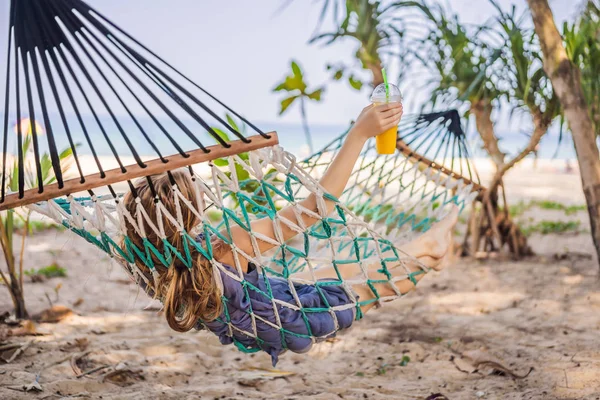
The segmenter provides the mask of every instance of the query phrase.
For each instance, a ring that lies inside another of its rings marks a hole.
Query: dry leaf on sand
[[[84,299],[83,298],[79,298],[73,303],[73,307],[77,307],[83,304],[84,303]]]
[[[534,369],[533,366],[529,368],[528,372],[521,374],[510,368],[505,366],[505,362],[484,350],[478,349],[464,352],[462,357],[452,359],[455,365],[460,371],[468,373],[473,373],[482,368],[492,368],[492,374],[502,374],[507,375],[513,378],[520,379],[526,378]]]
[[[37,379],[35,380],[29,384],[24,386],[25,393],[26,392],[39,392],[43,391],[43,390]]]
[[[17,386],[6,386],[7,389],[23,392],[41,392],[44,390],[43,389],[37,380],[34,380],[33,382],[27,385]]]
[[[448,397],[447,397],[441,393],[434,393],[427,397],[425,400],[449,400]]]
[[[248,367],[243,369],[242,368],[242,373],[246,373],[251,374],[258,376],[269,378],[269,377],[274,378],[289,376],[295,375],[297,373],[275,369],[266,368],[252,367]]]
[[[103,375],[102,382],[109,382],[122,387],[131,385],[137,382],[146,380],[141,370],[135,370],[120,364],[115,367],[115,369]]]
[[[9,332],[9,336],[39,336],[47,334],[37,330],[37,327],[33,321],[29,320],[24,320],[26,321],[22,321],[20,326],[12,329]]]
[[[66,351],[71,351],[76,350],[82,352],[86,350],[90,343],[90,339],[83,337],[81,338],[77,338],[72,341],[67,342],[65,345],[61,346],[61,350]]]
[[[241,386],[252,387],[257,387],[266,380],[282,378],[295,375],[295,372],[284,371],[275,369],[252,367],[242,369],[238,377],[238,382]]]
[[[45,323],[56,323],[61,321],[73,315],[73,311],[69,308],[64,306],[59,305],[55,305],[50,308],[45,310],[38,314],[33,317],[34,320]]]

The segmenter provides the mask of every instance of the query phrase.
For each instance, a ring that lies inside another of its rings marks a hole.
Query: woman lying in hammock
[[[250,234],[240,226],[234,225],[222,233],[234,245],[229,245],[217,237],[210,238],[214,258],[223,268],[216,268],[198,252],[192,253],[196,262],[190,270],[177,257],[167,269],[155,259],[156,268],[160,276],[157,286],[150,288],[163,303],[166,319],[173,330],[184,332],[196,328],[206,328],[217,334],[223,344],[234,343],[245,351],[262,349],[270,354],[275,365],[279,354],[288,349],[300,353],[308,350],[314,342],[334,336],[336,331],[350,327],[353,322],[377,304],[377,298],[408,293],[424,275],[423,270],[429,268],[438,270],[451,242],[451,231],[457,219],[456,206],[449,215],[417,239],[398,248],[413,260],[386,266],[393,277],[397,278],[394,282],[380,272],[381,262],[370,264],[365,274],[358,263],[338,266],[340,277],[333,266],[293,275],[292,289],[288,280],[265,275],[251,262],[240,255],[256,256]],[[377,134],[399,124],[402,114],[402,106],[389,104],[365,108],[355,122],[337,156],[332,162],[320,181],[320,185],[335,198],[340,197],[350,177],[354,165],[366,141]],[[145,208],[151,220],[156,221],[156,204],[153,190],[145,178],[135,184],[137,199],[131,192],[125,196],[125,207],[134,216],[138,203]],[[156,195],[172,215],[177,215],[170,179],[165,173],[151,177]],[[180,192],[196,207],[194,185],[188,170],[178,170],[171,173]],[[278,216],[308,227],[319,220],[306,214],[298,215],[291,206],[279,210]],[[266,217],[252,222],[251,228],[253,232],[275,240],[276,236],[273,219]],[[164,223],[167,239],[181,254],[185,254],[180,233],[165,218]],[[199,222],[195,214],[186,207],[180,209],[186,232],[192,232]],[[149,226],[145,226],[146,238],[158,249],[163,251],[163,242]],[[142,239],[132,225],[126,222],[128,236],[140,249],[145,248]],[[311,194],[299,203],[304,208],[317,212],[317,199],[315,194]],[[283,242],[292,239],[298,233],[281,223]],[[239,280],[232,277],[239,275],[236,265],[240,265],[244,280],[260,290],[246,289]],[[259,252],[263,254],[274,247],[273,243],[257,239]],[[151,276],[146,263],[136,260],[137,267],[146,275]],[[335,203],[326,199],[327,211],[332,211]],[[382,282],[367,284],[365,277]],[[200,242],[208,239],[200,236],[196,239]],[[338,284],[314,284],[318,281]],[[297,307],[287,307],[283,304],[290,304]],[[264,293],[272,293],[272,299]]]

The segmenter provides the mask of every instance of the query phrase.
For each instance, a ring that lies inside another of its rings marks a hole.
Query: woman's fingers
[[[376,108],[377,109],[383,111],[395,108],[400,108],[402,107],[402,103],[398,102],[389,102],[391,103],[386,103],[377,105]]]
[[[382,121],[386,121],[390,119],[402,118],[403,112],[401,109],[399,112],[391,112],[389,111],[385,113],[380,114],[380,117]]]
[[[400,103],[388,103],[386,104],[382,104],[375,107],[375,110],[380,113],[384,113],[390,111],[398,111],[402,109],[402,104]]]
[[[402,114],[402,105],[397,102],[396,103],[378,104],[380,105],[371,104],[364,108],[359,116],[353,125],[352,131],[365,138],[373,137],[389,129],[395,125],[398,125]]]
[[[383,125],[382,124],[381,131],[382,132],[386,132],[386,131],[395,127],[397,127],[398,124],[396,123],[391,123]]]
[[[401,112],[397,113],[395,113],[390,115],[386,117],[381,119],[381,123],[384,124],[390,123],[393,122],[399,123],[400,119],[401,120],[403,113]]]
[[[401,119],[402,114],[401,113],[394,116],[381,121],[381,126],[383,130],[386,130],[398,125]]]
[[[394,117],[403,113],[403,107],[400,105],[381,110],[378,113],[378,114],[380,118],[385,119]]]
[[[402,114],[402,110],[389,110],[379,114],[379,118],[382,120],[386,120],[390,118],[394,118]]]

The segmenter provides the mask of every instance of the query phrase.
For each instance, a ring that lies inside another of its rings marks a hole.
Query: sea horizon
[[[252,123],[264,132],[277,131],[281,147],[301,158],[311,155],[302,124],[282,121],[257,121]],[[545,159],[574,160],[576,155],[570,134],[565,133],[559,146],[559,132],[551,129],[540,142],[536,158]],[[314,152],[323,148],[346,131],[350,125],[314,123],[308,123],[311,134]],[[131,119],[118,116],[123,132],[128,132],[128,136],[138,154],[143,155],[156,154],[149,142],[140,134],[140,130]],[[165,155],[176,154],[176,150],[170,142],[150,118],[136,116],[151,140],[161,151]],[[83,118],[98,156],[111,156],[112,151],[92,115],[85,115]],[[498,132],[501,151],[506,152],[508,157],[513,156],[528,143],[522,133],[512,132]],[[100,121],[119,154],[124,156],[131,155],[121,135],[109,116],[99,116]],[[172,135],[186,151],[197,147],[172,121],[160,117],[159,121],[168,132],[177,132]],[[87,146],[85,136],[76,128],[80,126],[75,117],[68,117],[74,142],[79,144],[77,151],[82,155],[92,154],[91,149]],[[481,146],[481,140],[477,132],[470,130],[467,134],[468,147],[472,158],[487,158],[488,156]],[[50,115],[58,149],[63,149],[69,146],[59,115]],[[214,139],[209,138],[205,130],[200,127],[199,140],[208,145],[214,144]],[[16,151],[16,134],[9,138],[8,152]],[[12,113],[9,122],[9,132],[13,132],[17,122]],[[195,121],[181,119],[186,126],[199,126]],[[246,136],[256,134],[250,127],[246,127]],[[4,115],[0,113],[1,131],[4,123]],[[28,117],[25,113],[22,119]],[[39,116],[37,120],[41,124]],[[42,135],[43,141],[46,135]]]

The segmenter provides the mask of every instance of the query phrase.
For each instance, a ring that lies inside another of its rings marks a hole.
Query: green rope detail
[[[290,337],[314,339],[315,331],[310,319],[317,313],[340,314],[328,300],[327,291],[337,287],[347,291],[348,283],[343,280],[344,268],[357,264],[361,267],[360,278],[364,268],[381,273],[380,279],[363,278],[362,284],[366,285],[374,296],[370,299],[359,299],[352,305],[355,321],[363,318],[362,307],[380,302],[382,294],[377,291],[377,286],[393,284],[395,270],[402,268],[410,282],[417,286],[417,276],[427,273],[423,270],[411,272],[402,262],[407,257],[398,250],[399,241],[413,232],[420,233],[427,231],[438,219],[440,209],[455,203],[462,210],[470,200],[460,191],[454,192],[425,178],[424,173],[399,154],[384,158],[367,156],[360,159],[351,176],[350,183],[339,198],[326,193],[321,196],[333,210],[292,239],[275,247],[267,253],[255,255],[260,273],[258,283],[240,279],[244,295],[247,299],[259,297],[272,304],[276,313],[286,309],[273,292],[272,279],[293,280],[295,273],[311,268],[332,267],[331,277],[312,283],[320,301],[318,306],[305,307],[300,304],[289,304],[299,311],[303,327],[297,333],[279,327],[279,339],[283,348],[287,348]],[[304,172],[317,176],[343,144],[343,137],[330,142],[326,151],[319,152],[299,164],[305,171],[296,175],[291,167],[264,165],[266,172],[258,180],[249,172],[255,167],[249,162],[243,169],[230,158],[226,166],[236,169],[237,177],[249,176],[240,180],[237,187],[232,189],[220,180],[211,184],[221,185],[219,201],[215,197],[205,198],[207,205],[217,201],[210,210],[196,210],[204,217],[199,229],[207,240],[199,241],[188,231],[179,232],[182,247],[176,248],[165,238],[155,247],[146,237],[138,247],[126,234],[118,241],[106,232],[75,228],[66,216],[61,222],[64,226],[110,255],[119,257],[129,264],[142,263],[152,272],[161,267],[168,268],[177,260],[190,269],[196,267],[198,256],[213,261],[213,238],[232,246],[232,227],[239,227],[258,240],[252,231],[252,222],[259,218],[268,218],[274,227],[285,227],[278,217],[278,211],[287,206],[294,207],[310,193],[320,192],[317,182],[307,182]],[[238,332],[231,338],[236,347],[244,353],[254,353],[266,344],[255,332],[249,332],[256,345],[249,346],[240,342]],[[222,295],[224,313],[216,321],[232,325],[229,300]],[[56,203],[69,215],[76,213],[68,200],[56,199]],[[72,200],[87,207],[92,206],[95,201],[90,197],[81,197]],[[247,315],[259,324],[250,300]],[[218,222],[208,213],[218,210]],[[241,161],[250,159],[252,155],[245,154]],[[375,151],[372,146],[366,151]]]

